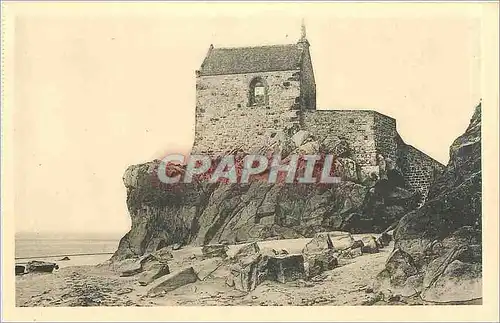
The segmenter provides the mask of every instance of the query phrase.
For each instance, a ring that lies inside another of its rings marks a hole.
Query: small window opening
[[[256,78],[250,83],[249,96],[249,106],[253,106],[266,105],[267,103],[267,89],[266,85],[262,79],[260,78]]]
[[[263,105],[265,102],[265,88],[262,82],[257,82],[254,88],[254,105]]]

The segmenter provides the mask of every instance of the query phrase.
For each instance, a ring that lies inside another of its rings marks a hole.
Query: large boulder
[[[336,250],[341,251],[352,247],[355,242],[354,238],[352,236],[349,232],[335,231],[331,232],[326,233],[329,235],[333,245],[333,248]]]
[[[57,264],[52,262],[40,261],[35,260],[27,263],[26,268],[27,273],[34,272],[39,272],[52,273],[54,270],[59,268]]]
[[[268,258],[267,263],[267,279],[283,283],[305,278],[304,258],[303,255],[290,255],[282,255],[272,256]]]
[[[228,246],[223,244],[209,244],[211,245],[206,245],[202,247],[202,253],[205,258],[221,257],[223,258],[227,257],[227,254]]]
[[[338,253],[332,249],[324,250],[319,252],[311,253],[304,254],[305,266],[305,273],[308,278],[314,277],[326,271],[331,270],[335,268],[339,265],[338,258]]]
[[[349,248],[354,241],[349,233],[343,232],[323,232],[321,233],[317,233],[314,238],[309,241],[303,249],[302,253],[304,257],[305,265],[305,273],[308,278],[316,276],[325,271],[333,269],[338,266],[338,251]]]
[[[289,254],[285,249],[279,250],[268,248],[261,249],[256,242],[242,246],[229,260],[231,263],[230,268],[230,272],[226,279],[226,284],[240,291],[249,292],[253,290],[266,279],[283,283],[305,278],[304,256],[300,254]]]
[[[481,202],[482,198],[481,175],[481,108],[479,104],[465,133],[454,141],[450,149],[450,160],[443,174],[431,185],[427,200],[422,207],[405,215],[399,222],[394,232],[394,250],[387,261],[385,268],[380,274],[375,285],[380,291],[404,295],[419,294],[424,301],[443,303],[468,301],[482,298],[481,278],[482,274],[481,239]]]
[[[230,268],[230,276],[227,277],[226,284],[233,287],[238,290],[246,292],[249,292],[253,290],[267,278],[267,262],[268,258],[259,253],[258,254],[250,255],[238,259]]]
[[[139,278],[138,281],[140,285],[145,286],[149,284],[158,278],[159,278],[170,273],[170,272],[169,268],[167,264],[159,263],[156,263],[152,264],[145,270],[141,273]]]
[[[15,275],[21,275],[26,273],[26,265],[20,265],[16,264],[15,267]]]
[[[371,236],[367,236],[362,238],[363,245],[361,248],[361,249],[363,253],[378,253],[379,251],[379,246],[375,237]]]
[[[382,248],[388,246],[393,239],[392,235],[392,231],[391,233],[385,232],[383,232],[376,240],[378,247]]]
[[[163,247],[179,243],[183,245],[189,242],[195,219],[199,209],[203,206],[211,190],[196,182],[172,186],[166,186],[159,180],[158,171],[160,164],[159,159],[143,164],[130,166],[125,172],[123,179],[127,192],[127,206],[132,221],[131,229],[120,241],[117,252],[113,255],[112,260],[117,261],[129,258],[136,258],[155,251]]]
[[[141,272],[142,270],[142,266],[140,262],[136,259],[132,258],[128,258],[117,262],[118,271],[122,272],[121,273],[120,277],[127,277],[135,275]]]
[[[225,265],[223,258],[219,257],[214,257],[212,258],[208,258],[194,264],[193,263],[193,268],[200,281],[203,281],[209,277],[217,271],[221,266]]]
[[[327,250],[334,249],[333,244],[333,243],[329,234],[327,233],[317,233],[306,245],[303,249],[302,252],[304,254],[309,254],[321,252]]]
[[[261,249],[256,241],[252,243],[246,244],[239,248],[235,254],[234,253],[233,259],[241,259],[247,257],[252,257],[260,253]]]
[[[185,285],[196,282],[198,278],[193,268],[194,267],[188,267],[161,277],[155,280],[152,285],[147,292],[148,296],[160,296]]]
[[[172,248],[166,247],[164,247],[152,253],[152,256],[158,261],[163,263],[167,263],[169,261],[173,259],[173,255],[171,251],[172,250],[174,250],[172,246]]]
[[[252,291],[267,278],[267,264],[268,256],[263,255],[260,248],[256,242],[242,246],[231,258],[230,274],[226,279],[226,284],[238,290],[246,292]]]
[[[169,273],[169,269],[167,263],[173,257],[171,253],[166,247],[153,253],[147,254],[139,258],[129,258],[118,262],[118,270],[121,271],[121,276],[124,277],[133,276],[140,273],[146,272],[141,276],[142,280],[141,284],[146,285],[151,281],[159,277]],[[143,283],[147,281],[147,283]]]

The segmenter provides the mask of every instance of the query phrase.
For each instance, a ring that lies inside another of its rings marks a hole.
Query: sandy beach
[[[16,260],[16,264],[25,264],[32,260],[37,260],[51,262],[55,262],[61,268],[83,266],[91,266],[99,264],[106,262],[110,258],[112,254],[99,254],[95,255],[89,255],[75,256],[73,255],[69,257],[69,260],[61,260],[64,256],[52,257],[39,257],[32,259],[22,259]]]
[[[364,254],[356,258],[340,260],[338,268],[326,271],[310,280],[300,280],[284,283],[266,280],[254,290],[248,293],[236,290],[224,284],[229,268],[224,264],[204,279],[178,288],[166,294],[156,297],[146,296],[149,286],[139,286],[137,276],[120,277],[120,267],[109,262],[98,265],[74,266],[63,266],[52,274],[34,273],[16,277],[16,306],[155,306],[178,305],[251,305],[268,306],[291,305],[363,305],[406,304],[409,300],[394,299],[389,302],[381,299],[371,291],[371,286],[376,276],[384,267],[385,262],[392,248],[392,244],[373,254]],[[172,252],[173,258],[169,265],[171,272],[199,264],[202,253],[200,247],[186,247]],[[277,248],[289,250],[290,254],[299,253],[310,239],[291,239],[259,242],[261,248]],[[227,252],[230,257],[243,245],[232,245]]]

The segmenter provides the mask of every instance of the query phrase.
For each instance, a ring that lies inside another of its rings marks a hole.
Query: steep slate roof
[[[252,47],[224,48],[215,48],[211,47],[204,61],[201,66],[199,73],[201,75],[214,75],[237,74],[271,71],[275,71],[294,70],[299,69],[303,50],[296,44],[291,44],[287,45],[275,45]]]

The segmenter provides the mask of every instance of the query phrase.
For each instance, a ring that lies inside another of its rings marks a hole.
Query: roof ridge
[[[218,49],[246,49],[255,48],[274,47],[295,46],[299,46],[297,44],[293,43],[289,43],[285,44],[274,44],[266,45],[248,46],[230,47],[214,47],[213,49],[217,50]]]

